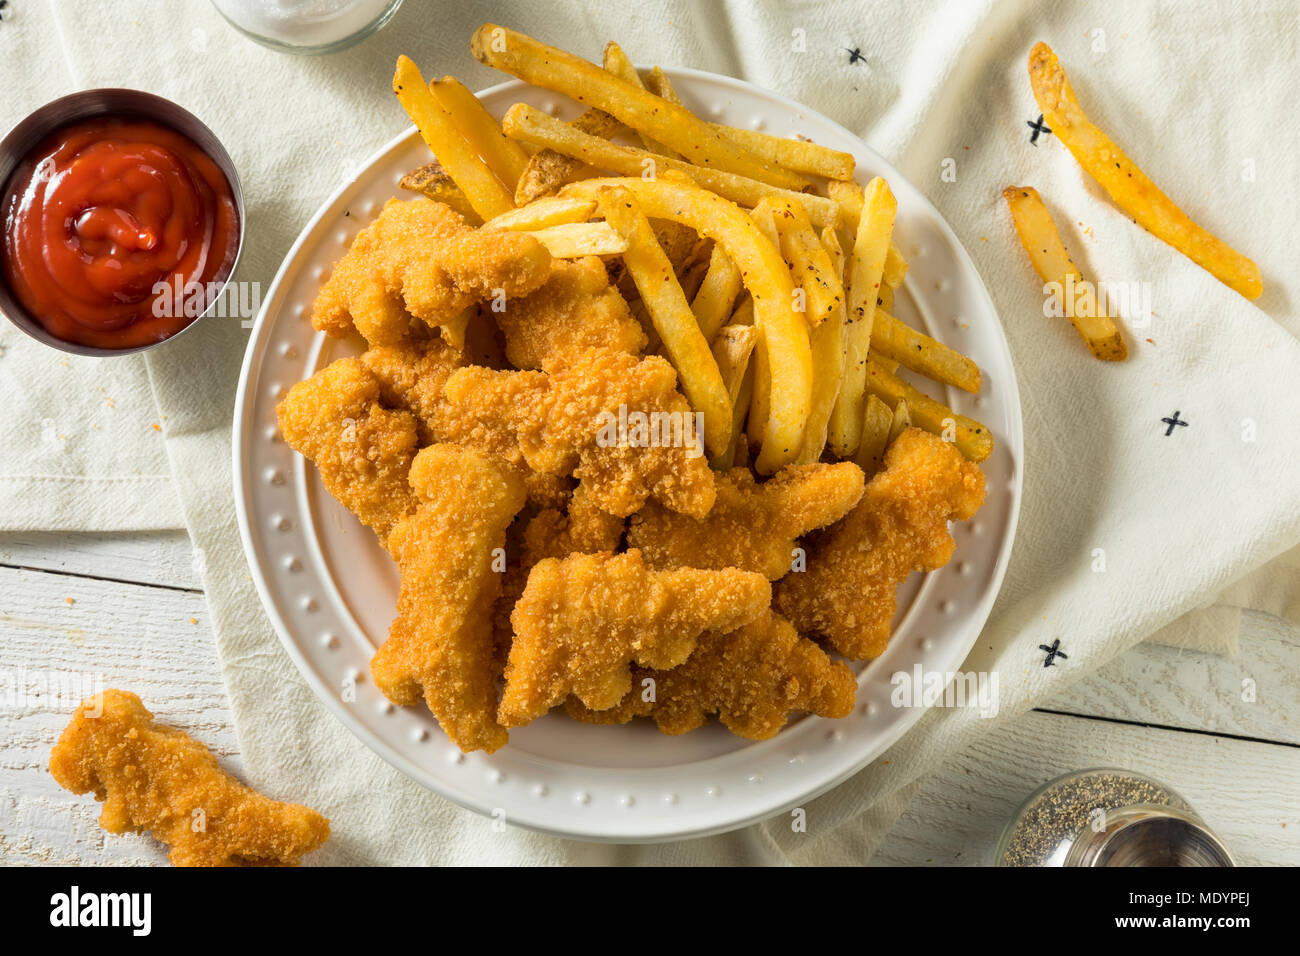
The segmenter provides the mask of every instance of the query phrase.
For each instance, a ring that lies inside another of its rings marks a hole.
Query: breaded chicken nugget
[[[507,742],[507,732],[496,720],[497,698],[491,611],[501,588],[501,574],[493,567],[494,551],[504,547],[506,531],[526,499],[522,483],[480,452],[452,444],[437,444],[421,450],[410,469],[410,483],[420,501],[415,513],[399,522],[392,532],[391,549],[402,572],[397,614],[388,637],[371,661],[376,686],[393,702],[408,707],[423,698],[449,738],[465,752],[481,749],[492,752]]]
[[[578,720],[600,724],[622,724],[638,716],[653,716],[662,732],[676,736],[702,727],[710,714],[718,713],[723,724],[737,736],[757,741],[774,737],[794,713],[810,713],[829,718],[843,718],[852,711],[857,689],[855,676],[845,663],[832,661],[817,644],[800,636],[788,620],[771,613],[728,633],[707,633],[687,660],[671,670],[634,669],[631,692],[610,710],[592,711],[573,696],[566,703],[567,712]]]
[[[398,344],[416,337],[423,325],[441,329],[454,346],[462,346],[467,309],[501,292],[510,297],[526,295],[547,280],[552,259],[543,244],[523,233],[497,232],[481,235],[448,206],[423,198],[405,201],[390,199],[374,222],[361,231],[318,293],[312,316],[313,327],[339,338],[354,328],[373,346]]]
[[[555,359],[541,372],[466,368],[453,373],[446,382],[445,395],[463,420],[478,422],[481,428],[509,431],[527,463],[536,471],[558,475],[571,474],[587,486],[593,502],[611,514],[627,517],[653,497],[670,509],[701,517],[714,505],[714,478],[703,455],[702,437],[687,402],[676,389],[676,373],[668,362],[656,356],[643,358],[604,348],[587,350],[574,359]],[[634,422],[641,416],[655,428],[642,434],[620,434],[619,422]]]
[[[505,338],[506,357],[518,369],[539,369],[553,360],[565,356],[575,357],[588,348],[603,347],[638,355],[645,349],[648,339],[639,322],[632,316],[623,297],[609,282],[605,266],[597,257],[556,261],[547,283],[528,295],[507,303],[505,309],[493,315]]]
[[[637,550],[621,554],[574,554],[565,559],[545,559],[533,566],[526,588],[511,617],[515,635],[507,663],[499,719],[508,728],[527,724],[572,694],[593,710],[612,707],[626,696],[631,686],[631,663],[663,670],[676,666],[688,657],[705,631],[730,631],[763,615],[770,604],[770,585],[762,575],[731,569],[719,571],[688,569],[658,572],[646,569]]]
[[[810,541],[807,572],[787,575],[777,586],[777,606],[803,634],[824,635],[835,650],[851,659],[875,659],[886,649],[896,605],[896,587],[914,571],[935,570],[948,562],[956,545],[947,525],[951,519],[969,520],[985,501],[985,478],[978,466],[966,460],[952,444],[918,428],[907,428],[885,453],[884,469],[869,481],[860,502],[842,521]]]
[[[306,806],[275,801],[247,787],[221,768],[207,747],[177,729],[157,723],[135,694],[112,688],[80,705],[51,753],[50,772],[59,785],[76,794],[91,792],[104,804],[99,824],[110,833],[148,832],[168,847],[172,864],[186,866],[297,865],[301,856],[320,847],[330,835],[329,820]]]
[[[713,509],[703,518],[695,518],[670,511],[652,501],[630,520],[628,546],[641,549],[647,565],[658,570],[677,567],[717,568],[732,567],[758,572],[775,581],[791,570],[795,541],[812,530],[832,524],[847,514],[862,496],[865,478],[860,468],[852,463],[791,465],[760,485],[748,468],[736,468],[716,476],[717,496]]]
[[[386,548],[394,523],[414,509],[416,501],[406,479],[419,442],[417,419],[408,411],[386,409],[380,404],[381,382],[358,358],[342,358],[311,377],[293,386],[276,408],[281,433],[289,445],[316,464],[326,489],[342,504],[376,533]]]

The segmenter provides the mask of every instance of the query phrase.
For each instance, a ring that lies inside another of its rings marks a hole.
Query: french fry
[[[893,406],[900,401],[906,401],[913,424],[952,443],[971,461],[981,462],[987,459],[993,448],[993,438],[987,427],[978,421],[956,414],[948,407],[926,395],[887,370],[872,359],[868,357],[866,384],[868,390]]]
[[[894,417],[888,405],[875,394],[869,394],[864,405],[864,418],[861,441],[853,459],[869,478],[883,465],[884,454],[891,439],[891,433]]]
[[[682,290],[688,301],[692,302],[699,291],[707,272],[708,264],[707,260],[701,260],[687,267],[683,274],[680,274],[679,280]]]
[[[711,459],[710,465],[718,470],[726,470],[732,466],[740,437],[742,425],[747,412],[753,385],[753,372],[750,359],[758,337],[757,329],[751,326],[726,326],[720,330],[712,342],[711,349],[733,403],[732,435],[727,448],[722,454]]]
[[[981,384],[981,373],[977,364],[968,357],[902,322],[882,309],[876,308],[870,343],[871,348],[934,381],[954,386],[972,393],[978,392]]]
[[[415,64],[407,56],[399,56],[394,74],[393,89],[402,105],[416,126],[429,148],[467,198],[468,202],[481,219],[488,220],[515,207],[510,193],[459,132],[449,113],[433,94]]]
[[[896,211],[896,202],[886,182],[877,176],[868,185],[854,243],[849,258],[849,283],[846,313],[844,374],[829,424],[828,441],[833,452],[840,458],[852,458],[861,437],[867,354],[871,342],[875,312]]]
[[[778,210],[782,208],[781,204],[774,199],[763,199],[750,211],[750,217],[756,227],[769,242],[780,251],[780,240],[775,224],[775,216]]]
[[[894,409],[891,418],[891,423],[888,435],[888,444],[892,444],[905,429],[911,426],[911,418],[909,406],[906,400],[899,400]]]
[[[786,189],[799,190],[809,184],[802,177],[758,159],[731,142],[681,106],[673,104],[627,82],[585,60],[507,28],[488,23],[478,27],[471,41],[471,51],[478,61],[511,74],[534,85],[554,90],[608,113],[639,132],[643,132],[703,166],[736,174]]]
[[[711,342],[727,321],[742,287],[740,271],[721,246],[715,243],[702,284],[692,301],[691,306],[701,331],[705,338]]]
[[[872,349],[868,353],[869,358],[881,367],[891,373],[897,373],[900,363],[881,354]]]
[[[1055,293],[1063,311],[1094,356],[1105,361],[1124,361],[1128,355],[1122,334],[1111,317],[1107,316],[1097,299],[1092,285],[1085,281],[1065,249],[1053,220],[1036,190],[1031,187],[1010,186],[1003,191],[1018,236],[1041,280],[1046,284],[1055,284]],[[1072,291],[1068,303],[1065,292],[1068,287]]]
[[[791,263],[792,275],[804,291],[806,320],[815,328],[831,316],[838,313],[842,321],[845,299],[844,289],[828,253],[814,231],[802,203],[786,201],[775,219],[781,251],[786,260]]]
[[[710,126],[729,139],[770,163],[796,172],[817,175],[837,180],[852,180],[856,162],[852,155],[805,140],[783,138],[756,131],[710,123]],[[662,68],[655,67],[645,82],[646,87],[665,100],[681,105],[682,101]]]
[[[627,178],[583,180],[565,187],[563,195],[591,197],[606,186],[622,186],[634,196],[647,216],[682,223],[722,245],[741,272],[742,281],[754,299],[755,322],[761,336],[755,350],[761,366],[763,354],[768,356],[766,369],[756,368],[755,391],[770,388],[767,410],[761,422],[750,418],[746,432],[761,435],[761,451],[755,469],[769,475],[794,459],[801,446],[812,389],[812,361],[806,321],[792,309],[793,282],[777,247],[765,238],[745,212],[732,203],[701,188],[661,177],[658,181]]]
[[[401,188],[420,193],[433,200],[446,204],[462,216],[470,225],[478,225],[483,221],[470,204],[468,199],[439,162],[432,162],[421,166],[404,176],[399,184]]]
[[[646,80],[647,88],[656,95],[676,105],[685,105],[664,71],[656,65],[651,71]]]
[[[841,227],[846,228],[850,236],[856,235],[864,201],[864,191],[856,182],[830,181],[827,186],[829,197],[839,205]],[[884,285],[896,289],[902,284],[907,271],[908,265],[896,243],[891,239],[882,276]]]
[[[549,149],[540,149],[530,160],[519,180],[515,190],[516,205],[523,206],[539,198],[549,196],[570,182],[599,175],[599,171],[578,160]],[[598,110],[589,109],[573,121],[572,126],[588,134],[608,139],[626,129],[619,121]]]
[[[834,272],[843,287],[846,277],[845,269],[846,265],[846,258],[836,230],[830,226],[823,228],[819,238],[831,261]]]
[[[753,300],[751,296],[746,295],[732,313],[731,319],[728,324],[739,325],[754,325],[754,309]]]
[[[1078,102],[1060,62],[1048,45],[1039,41],[1030,52],[1028,66],[1032,89],[1046,123],[1088,174],[1101,184],[1116,204],[1139,225],[1192,260],[1248,300],[1258,298],[1262,292],[1262,277],[1258,266],[1188,217],[1106,134],[1092,123]]]
[[[619,45],[613,41],[608,41],[603,56],[603,66],[607,71],[633,85],[645,90],[645,85],[633,64]],[[646,149],[657,154],[678,158],[678,154],[646,133],[637,133]]]
[[[594,200],[545,197],[534,201],[523,207],[506,212],[484,224],[484,229],[536,230],[573,223],[584,223],[590,218],[596,207]]]
[[[851,180],[856,166],[855,159],[851,154],[831,149],[807,140],[784,138],[762,132],[712,123],[712,127],[724,136],[765,161],[796,172],[816,175],[835,180]]]
[[[891,240],[888,250],[882,275],[882,279],[885,287],[891,290],[895,290],[901,286],[907,273],[908,264],[896,244]]]
[[[529,156],[519,144],[505,137],[498,122],[487,110],[479,99],[454,76],[446,76],[431,83],[432,92],[449,115],[460,133],[508,190],[513,191],[529,160]]]
[[[628,251],[628,243],[625,237],[605,222],[583,222],[562,224],[536,230],[523,230],[543,244],[553,258],[574,258],[623,254]]]
[[[703,414],[705,447],[711,456],[723,453],[730,443],[733,407],[717,363],[700,331],[667,257],[655,238],[649,222],[637,201],[625,187],[613,186],[602,190],[598,197],[599,206],[607,224],[628,241],[623,261],[635,282],[647,311],[677,372],[683,392],[694,410]]]
[[[797,463],[806,464],[818,461],[826,444],[828,424],[843,377],[845,358],[845,296],[838,271],[827,251],[815,234],[804,210],[796,204],[787,204],[782,214],[774,217],[783,253],[805,293],[807,304],[806,316],[813,327],[809,333],[814,371],[813,388],[808,419]]]
[[[758,336],[757,330],[752,326],[725,326],[714,339],[711,349],[728,393],[734,401],[739,393],[741,382],[748,367]]]
[[[882,285],[877,297],[877,311],[882,310],[888,312],[893,312],[894,294],[894,289],[889,286],[887,282]]]
[[[517,103],[507,112],[502,123],[505,134],[511,138],[546,148],[599,168],[627,176],[656,177],[661,169],[671,169],[683,174],[702,186],[742,206],[752,207],[765,197],[774,196],[802,203],[819,227],[836,223],[840,208],[829,198],[785,190],[719,169],[699,166],[634,147],[622,146],[583,132],[524,103]]]
[[[799,458],[799,463],[811,463],[819,460],[825,447],[830,415],[841,385],[846,357],[844,333],[845,319],[845,300],[841,297],[833,314],[810,334],[815,374],[809,420]],[[845,259],[835,229],[828,227],[823,230],[820,240],[831,264],[831,268],[837,282],[843,282]]]

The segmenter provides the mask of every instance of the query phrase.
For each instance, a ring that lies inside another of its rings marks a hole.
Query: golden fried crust
[[[450,739],[466,752],[480,749],[492,752],[507,742],[507,732],[495,719],[497,700],[491,613],[501,587],[501,576],[493,566],[493,550],[504,547],[506,531],[526,499],[522,482],[478,451],[444,443],[421,450],[411,468],[410,482],[421,503],[414,514],[397,523],[390,544],[402,574],[397,617],[371,665],[376,685],[391,701],[407,707],[423,698]]]
[[[651,497],[673,510],[701,517],[714,505],[714,479],[704,457],[689,405],[676,389],[676,374],[668,362],[655,356],[643,359],[610,349],[588,349],[571,362],[567,359],[550,362],[544,372],[515,372],[473,368],[459,370],[448,378],[444,392],[461,419],[475,422],[479,428],[508,432],[528,465],[538,472],[559,475],[570,473],[588,487],[592,502],[613,515],[626,516],[640,509]],[[669,439],[649,448],[622,444],[611,424],[619,419],[619,414],[657,416],[679,423],[678,438],[690,434],[695,444]]]
[[[498,715],[502,724],[511,727],[527,724],[572,694],[593,710],[612,707],[626,696],[631,686],[631,663],[659,669],[673,668],[688,657],[705,631],[730,631],[763,615],[770,604],[770,584],[760,575],[733,569],[718,571],[690,569],[656,572],[645,567],[637,550],[619,554],[576,554],[562,560],[551,558],[536,563],[511,618],[515,634],[505,672],[506,683]]]
[[[590,347],[603,347],[638,355],[645,349],[648,340],[638,321],[632,316],[623,297],[609,283],[605,267],[597,257],[556,262],[546,283],[528,296],[507,303],[505,310],[493,314],[505,338],[506,357],[516,368],[539,369],[554,359],[566,356],[573,357]]]
[[[829,718],[843,718],[852,711],[857,687],[853,672],[842,662],[834,662],[817,644],[800,636],[788,620],[771,613],[728,633],[706,633],[688,660],[671,670],[634,669],[632,690],[616,707],[603,711],[590,710],[573,696],[566,701],[566,711],[578,720],[600,724],[625,723],[637,716],[652,716],[665,734],[678,735],[703,726],[710,714],[718,713],[723,724],[737,736],[755,740],[771,739],[784,727],[792,713],[810,713]]]
[[[706,517],[694,518],[667,510],[655,502],[648,502],[644,509],[632,517],[628,533],[628,546],[641,549],[648,566],[659,569],[687,566],[702,568],[735,567],[764,574],[770,580],[776,581],[790,571],[796,539],[815,529],[830,525],[848,513],[863,495],[864,477],[860,467],[851,463],[790,465],[762,484],[757,484],[748,468],[737,468],[717,476],[717,499]]]
[[[560,508],[543,508],[518,527],[518,545],[510,556],[511,563],[503,576],[502,592],[494,612],[494,627],[499,654],[503,665],[513,638],[510,615],[525,587],[530,570],[537,562],[546,558],[564,558],[574,553],[595,553],[617,550],[622,542],[626,520],[609,514],[593,503],[586,486],[580,484],[572,493],[565,511]]]
[[[511,431],[503,424],[485,424],[448,403],[443,393],[446,380],[453,371],[467,364],[466,354],[440,339],[432,340],[371,348],[361,356],[361,361],[381,383],[381,401],[410,410],[419,422],[421,443],[454,442],[484,453],[524,482],[530,501],[540,507],[558,507],[564,503],[574,483],[566,477],[538,473],[529,468]]]
[[[346,358],[335,362],[291,388],[276,408],[280,431],[288,444],[316,464],[325,487],[336,499],[376,533],[385,547],[395,522],[414,509],[416,502],[406,480],[419,440],[418,423],[410,411],[385,409],[380,403],[381,383],[358,358]]]
[[[99,824],[110,833],[148,832],[168,847],[171,863],[180,866],[297,865],[301,856],[320,847],[330,835],[329,820],[306,806],[275,801],[247,787],[221,768],[213,754],[202,744],[181,731],[158,723],[134,693],[111,689],[81,704],[51,753],[50,772],[59,785],[76,794],[91,792],[104,804]]]
[[[422,443],[428,444],[439,440],[430,427],[443,403],[442,390],[447,378],[454,370],[467,364],[466,355],[440,338],[425,341],[370,348],[360,356],[362,363],[381,383],[381,399],[386,406],[404,408],[412,412],[420,422]]]
[[[398,344],[410,340],[423,325],[440,328],[457,347],[463,343],[465,311],[502,290],[506,296],[523,296],[539,287],[549,275],[551,259],[544,246],[532,236],[514,233],[479,234],[448,206],[423,198],[388,201],[375,221],[361,231],[344,257],[337,263],[314,303],[312,321],[315,328],[341,338],[354,328],[373,346]]]
[[[948,562],[956,545],[947,526],[951,519],[969,520],[985,501],[985,478],[978,466],[964,459],[954,446],[925,431],[909,427],[891,445],[885,457],[884,469],[868,482],[860,503],[840,522],[810,543],[807,572],[788,575],[777,587],[777,606],[802,633],[824,635],[835,650],[852,659],[875,659],[885,650],[896,605],[896,586],[913,572],[935,570]]]

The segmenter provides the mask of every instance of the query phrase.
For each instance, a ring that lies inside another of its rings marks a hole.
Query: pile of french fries
[[[990,430],[918,390],[897,374],[902,367],[946,386],[977,392],[982,374],[972,360],[895,318],[890,311],[908,266],[893,238],[896,202],[885,179],[855,183],[853,156],[818,144],[705,122],[687,109],[660,68],[642,77],[616,43],[608,43],[600,66],[506,28],[487,23],[475,32],[470,49],[481,62],[581,102],[587,110],[569,123],[519,102],[498,122],[462,84],[450,76],[427,83],[408,57],[398,59],[393,89],[437,160],[406,176],[401,185],[449,205],[481,228],[524,231],[538,238],[555,257],[603,256],[656,349],[675,366],[683,394],[703,419],[706,451],[716,469],[749,463],[760,475],[827,457],[856,461],[870,474],[878,468],[890,440],[911,424],[951,440],[970,460],[983,461],[993,449]]]

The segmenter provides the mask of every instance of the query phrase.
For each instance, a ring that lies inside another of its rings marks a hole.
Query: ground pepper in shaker
[[[1135,772],[1110,768],[1098,768],[1064,775],[1043,785],[1024,801],[1002,835],[995,856],[996,865],[1037,867],[1208,866],[1235,866],[1229,851],[1180,795],[1163,784]]]

